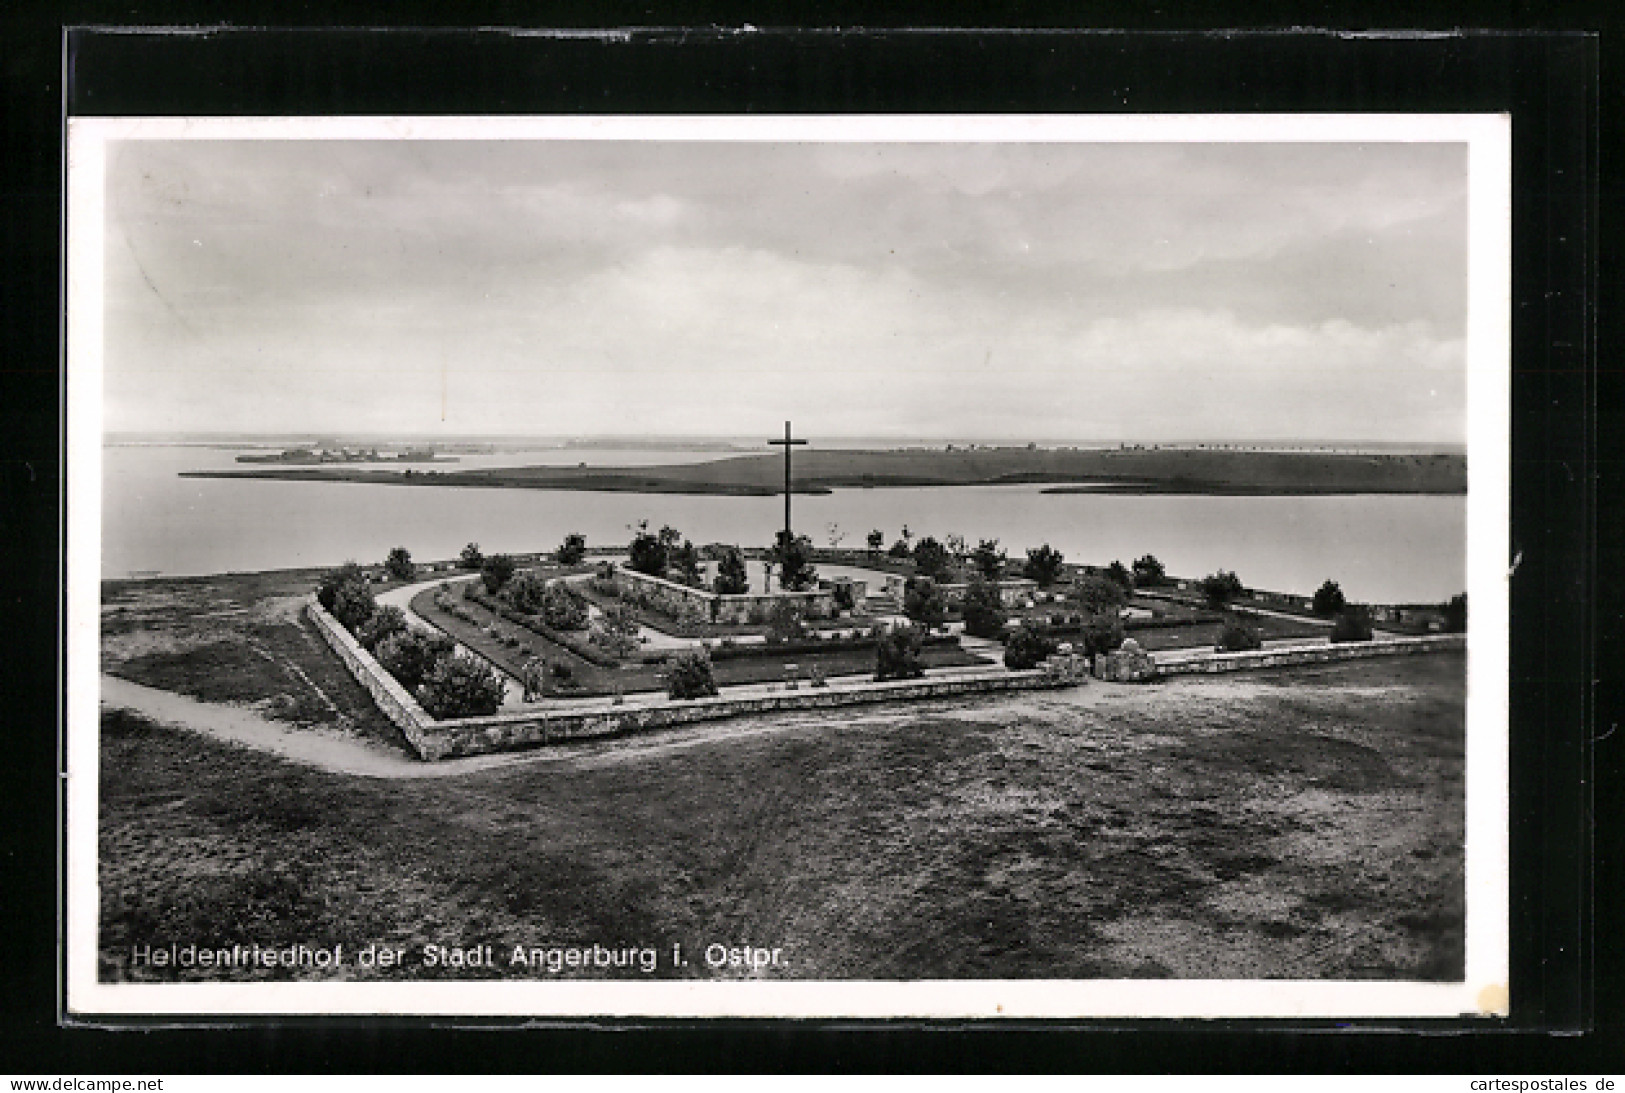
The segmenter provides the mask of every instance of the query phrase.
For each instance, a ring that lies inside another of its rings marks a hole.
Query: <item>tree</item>
[[[355,562],[349,561],[336,570],[324,574],[319,583],[317,593],[318,602],[342,625],[353,633],[373,614],[376,605],[367,576]]]
[[[1312,609],[1315,614],[1325,617],[1335,616],[1342,612],[1347,606],[1346,598],[1337,581],[1327,579],[1317,590],[1312,599]]]
[[[405,581],[412,579],[416,573],[416,567],[408,550],[400,545],[390,550],[385,562],[385,569],[389,576],[398,580]]]
[[[868,534],[866,540],[868,551],[871,557],[878,555],[883,547],[884,543],[884,533],[879,529],[873,529]]]
[[[404,612],[398,606],[386,605],[376,609],[362,622],[355,629],[355,636],[358,642],[369,651],[375,652],[379,644],[390,636],[403,631],[407,628]]]
[[[982,539],[971,553],[971,561],[979,572],[989,581],[996,581],[1002,576],[1006,555],[999,547],[999,539]]]
[[[1467,593],[1456,594],[1444,607],[1444,628],[1446,632],[1457,633],[1465,632],[1467,628]]]
[[[837,522],[830,521],[826,525],[826,531],[827,539],[832,549],[838,549],[846,535]]]
[[[1098,615],[1091,618],[1085,623],[1078,642],[1080,652],[1091,657],[1116,651],[1121,647],[1125,635],[1122,621],[1114,615]]]
[[[1033,580],[1042,588],[1048,588],[1058,580],[1063,570],[1064,556],[1061,552],[1055,550],[1046,543],[1041,546],[1027,550],[1027,560],[1023,572],[1026,577]]]
[[[1090,574],[1079,577],[1072,585],[1072,594],[1084,611],[1092,615],[1109,615],[1115,618],[1127,599],[1127,594],[1122,585],[1105,577]]]
[[[1221,569],[1215,573],[1203,578],[1199,585],[1199,589],[1211,607],[1221,608],[1233,600],[1242,596],[1246,590],[1235,573]]]
[[[1332,643],[1366,642],[1372,640],[1373,632],[1369,618],[1364,610],[1357,607],[1349,607],[1339,613],[1333,625],[1330,637]]]
[[[703,583],[701,573],[699,552],[691,541],[685,540],[679,545],[668,548],[668,573],[681,583],[697,588],[701,587]]]
[[[928,628],[940,625],[947,619],[947,604],[935,581],[928,577],[916,577],[906,581],[903,608],[905,615],[914,622]]]
[[[797,640],[805,636],[806,630],[802,608],[793,600],[780,598],[775,600],[768,617],[768,636],[770,640],[785,642]]]
[[[911,548],[906,540],[899,537],[887,551],[888,556],[900,560],[905,560],[911,557]]]
[[[1158,587],[1166,582],[1166,571],[1164,565],[1155,556],[1148,553],[1132,563],[1134,582],[1137,587],[1145,588]]]
[[[629,566],[634,570],[650,576],[664,577],[668,565],[669,555],[669,548],[662,536],[648,533],[646,522],[642,522],[629,545]]]
[[[744,594],[749,591],[748,569],[742,554],[737,547],[726,547],[718,563],[717,572],[713,582],[713,591],[720,595],[735,595]]]
[[[484,557],[477,542],[470,542],[463,549],[459,558],[460,567],[469,570],[480,570],[484,563]]]
[[[573,531],[565,536],[561,545],[557,550],[555,555],[557,561],[560,565],[571,566],[578,564],[584,559],[586,550],[586,541],[584,535]]]
[[[1218,636],[1215,647],[1217,651],[1226,652],[1248,651],[1261,648],[1262,638],[1258,629],[1234,614],[1227,616]]]
[[[963,563],[968,556],[969,550],[966,539],[958,533],[950,533],[945,536],[943,541],[948,553],[956,562]]]
[[[1058,644],[1050,635],[1029,623],[1025,623],[1012,635],[1007,643],[1004,655],[1004,662],[1007,668],[1014,670],[1027,670],[1035,667],[1056,650]]]
[[[408,629],[394,633],[380,642],[375,652],[376,659],[409,693],[415,692],[436,661],[453,653],[456,646],[451,638],[441,634]]]
[[[534,614],[541,610],[542,603],[548,587],[548,582],[533,570],[526,570],[515,575],[502,589],[502,597],[517,610],[526,614]]]
[[[495,713],[503,701],[504,687],[502,679],[492,667],[482,660],[455,653],[436,660],[426,674],[417,690],[417,697],[424,710],[437,719],[485,716]]]
[[[636,652],[640,643],[640,626],[633,610],[624,604],[614,604],[604,608],[600,616],[589,628],[588,641],[613,657],[624,658]]]
[[[1001,637],[1008,618],[997,586],[981,575],[973,577],[967,589],[963,609],[966,633],[974,637],[991,639]]]
[[[1115,560],[1106,568],[1105,577],[1116,584],[1126,592],[1132,591],[1135,586],[1135,579],[1128,569],[1119,560]]]
[[[516,565],[512,558],[505,554],[496,554],[486,558],[481,568],[481,579],[489,593],[496,594],[512,578],[516,570]]]
[[[950,559],[947,549],[932,536],[922,537],[914,546],[913,557],[916,569],[920,576],[935,581],[944,580],[949,568]]]
[[[906,625],[879,628],[876,650],[876,681],[920,678],[925,674],[921,653],[923,645],[921,635],[915,627]]]
[[[367,575],[355,561],[347,561],[336,569],[325,572],[318,581],[317,598],[322,607],[330,612],[334,610],[337,592],[340,587],[349,584],[367,585]]]
[[[679,653],[668,662],[667,677],[668,696],[673,699],[682,700],[716,695],[718,691],[713,674],[712,663],[708,654],[703,648]]]
[[[778,565],[780,585],[786,591],[802,591],[815,585],[818,578],[816,570],[811,563],[812,543],[804,534],[791,537],[782,528],[776,535],[773,556]]]

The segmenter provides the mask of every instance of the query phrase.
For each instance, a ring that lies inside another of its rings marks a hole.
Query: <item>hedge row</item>
[[[466,596],[506,620],[567,649],[598,667],[612,669],[619,667],[620,661],[606,654],[584,638],[568,632],[556,630],[546,624],[540,617],[523,613],[509,605],[493,599],[485,592],[477,588],[475,583],[469,586],[474,589]]]

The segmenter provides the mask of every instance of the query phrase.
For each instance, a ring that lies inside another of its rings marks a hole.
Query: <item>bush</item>
[[[585,556],[586,548],[585,536],[580,533],[572,532],[565,536],[563,542],[556,552],[556,559],[559,564],[567,566],[575,565],[581,562]]]
[[[737,547],[726,547],[718,563],[716,576],[713,581],[713,591],[720,595],[746,594],[749,589],[748,572],[745,560]]]
[[[789,537],[782,528],[776,535],[772,556],[778,567],[780,587],[788,591],[802,591],[816,585],[818,578],[816,570],[811,563],[813,548],[810,538],[803,535]]]
[[[1259,630],[1237,616],[1228,616],[1224,623],[1215,644],[1216,650],[1222,652],[1235,652],[1261,649],[1262,639]]]
[[[711,661],[704,649],[680,652],[668,661],[667,678],[668,696],[673,699],[690,699],[715,695],[719,692],[714,681]]]
[[[1330,637],[1332,643],[1366,642],[1372,640],[1373,632],[1369,619],[1364,612],[1356,608],[1349,608],[1340,613],[1334,622]]]
[[[1133,580],[1136,587],[1147,588],[1158,587],[1166,582],[1166,571],[1164,565],[1155,556],[1148,553],[1132,563]]]
[[[555,581],[546,585],[537,612],[546,625],[557,630],[582,630],[588,625],[589,611],[586,602],[573,590],[560,581]]]
[[[1008,617],[996,586],[983,576],[976,576],[967,587],[963,611],[966,633],[975,637],[991,639],[1001,637]]]
[[[925,536],[914,545],[913,558],[917,572],[922,577],[936,581],[943,580],[948,571],[950,560],[948,550],[932,536]]]
[[[317,598],[322,607],[331,613],[334,609],[338,590],[345,585],[352,584],[367,585],[367,575],[355,561],[347,561],[335,570],[326,571],[319,580],[317,588]]]
[[[1106,577],[1085,574],[1074,583],[1071,590],[1072,596],[1088,615],[1116,614],[1127,601],[1127,593],[1124,586]]]
[[[354,633],[370,618],[376,609],[376,603],[370,587],[363,578],[358,582],[346,583],[339,586],[335,593],[331,613],[345,628]]]
[[[526,570],[515,575],[504,587],[501,594],[502,599],[519,611],[526,614],[534,614],[540,611],[549,583],[532,570]]]
[[[385,562],[385,569],[389,576],[398,580],[404,581],[412,579],[416,573],[416,567],[412,560],[409,552],[406,548],[398,546],[390,551]]]
[[[436,660],[425,675],[417,691],[417,698],[424,710],[437,719],[444,719],[491,715],[500,708],[504,695],[503,681],[497,672],[485,661],[454,653]]]
[[[640,629],[635,613],[625,605],[617,604],[603,609],[600,618],[593,623],[589,630],[588,641],[612,657],[621,658],[629,656],[638,649]]]
[[[650,576],[664,577],[668,564],[670,549],[678,543],[680,537],[676,530],[666,527],[658,535],[647,532],[647,523],[641,523],[629,545],[629,568]]]
[[[1120,619],[1114,615],[1093,617],[1085,622],[1078,643],[1080,652],[1090,657],[1119,650],[1124,639],[1124,627]]]
[[[431,634],[423,631],[407,629],[393,634],[381,641],[375,653],[376,660],[410,693],[415,692],[436,661],[453,653],[456,644],[444,634]]]
[[[1312,609],[1315,614],[1325,617],[1330,617],[1340,614],[1347,606],[1346,598],[1337,582],[1328,579],[1317,590],[1313,597]]]
[[[945,599],[933,580],[928,577],[910,578],[906,583],[903,608],[906,616],[912,621],[928,628],[939,625],[946,620],[947,608]]]
[[[1231,601],[1244,595],[1245,589],[1235,573],[1221,569],[1215,573],[1203,578],[1199,585],[1199,589],[1212,607],[1221,608]]]
[[[400,608],[392,605],[386,605],[373,611],[355,630],[355,636],[358,642],[370,652],[375,652],[378,645],[387,638],[408,629],[404,613]]]
[[[921,657],[922,639],[920,632],[913,626],[902,625],[885,628],[879,635],[876,647],[876,681],[920,678],[925,674]]]
[[[1035,581],[1040,587],[1047,588],[1058,580],[1062,572],[1064,563],[1064,555],[1052,548],[1046,543],[1039,547],[1029,549],[1023,572],[1026,577]]]
[[[506,554],[491,555],[485,559],[480,571],[481,580],[489,592],[495,594],[513,577],[516,571],[516,563]]]
[[[1010,638],[1005,648],[1004,659],[1005,667],[1015,670],[1032,669],[1056,651],[1057,643],[1050,635],[1032,625],[1023,625]]]
[[[476,571],[481,569],[485,560],[478,543],[470,542],[463,549],[459,558],[459,564],[461,568]]]
[[[971,553],[971,560],[976,569],[987,581],[996,581],[1002,576],[1005,559],[1005,553],[999,549],[999,541],[995,539],[982,539]]]
[[[803,611],[800,605],[794,601],[786,599],[778,599],[773,603],[768,620],[768,639],[778,642],[791,642],[802,638],[806,633]]]
[[[1134,578],[1127,567],[1115,559],[1107,568],[1104,574],[1106,578],[1119,586],[1126,593],[1132,590],[1135,585]]]

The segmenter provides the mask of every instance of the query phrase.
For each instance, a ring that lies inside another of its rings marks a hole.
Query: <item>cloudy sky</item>
[[[1109,440],[1324,439],[1454,442],[1465,440],[1466,153],[1464,144],[802,144],[638,142],[196,141],[116,142],[108,150],[105,292],[105,424],[114,431],[184,431],[754,435],[791,417],[805,435]]]

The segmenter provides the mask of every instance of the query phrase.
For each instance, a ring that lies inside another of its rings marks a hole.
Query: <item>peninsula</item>
[[[1108,449],[1040,448],[1035,446],[956,449],[808,450],[797,456],[792,488],[798,494],[824,494],[836,489],[1019,484],[1045,484],[1050,492],[1089,491],[1144,494],[1297,495],[1356,494],[1461,494],[1466,492],[1466,456],[1446,453],[1406,454],[1132,447]],[[765,453],[686,464],[615,467],[591,466],[539,466],[402,473],[341,467],[330,470],[269,467],[246,471],[190,471],[184,477],[261,478],[301,481],[344,481],[425,486],[760,496],[783,493],[783,465],[780,457]]]

